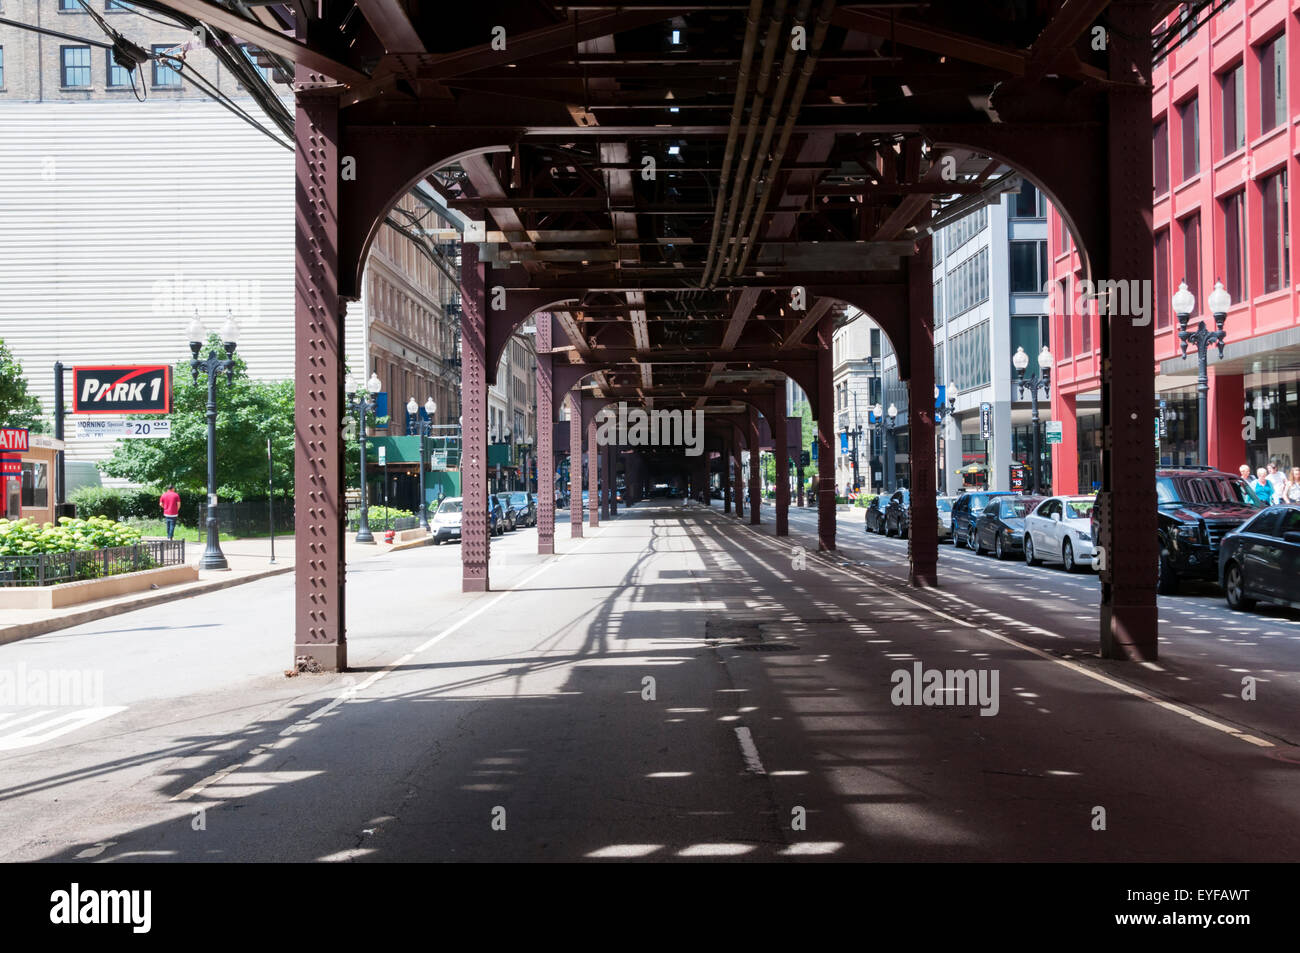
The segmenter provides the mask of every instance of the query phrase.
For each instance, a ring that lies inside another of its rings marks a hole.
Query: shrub
[[[32,555],[135,545],[142,536],[138,530],[104,517],[93,517],[87,520],[62,517],[57,526],[49,523],[39,525],[27,518],[14,521],[0,518],[0,555]]]
[[[75,506],[78,519],[89,519],[93,517],[105,517],[114,522],[119,521],[124,515],[125,500],[122,491],[113,488],[97,487],[82,487],[71,495],[70,500]]]

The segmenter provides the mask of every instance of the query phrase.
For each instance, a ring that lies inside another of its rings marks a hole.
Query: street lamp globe
[[[882,405],[878,402],[872,410],[874,417],[878,420],[882,417],[883,413]]]
[[[205,337],[203,326],[196,313],[187,328],[187,336],[192,348],[196,349],[202,345]]]
[[[381,382],[376,373],[372,373],[367,383],[367,388],[369,392],[373,394],[381,391],[382,387]]]
[[[891,419],[896,417],[898,413],[895,403],[891,403],[888,409],[888,415]]]
[[[424,407],[429,418],[433,418],[437,408],[436,403],[431,396],[426,401]]]
[[[1181,324],[1185,326],[1188,319],[1195,309],[1195,296],[1190,292],[1185,280],[1180,281],[1179,287],[1172,299],[1172,306]]]
[[[418,413],[419,407],[414,397],[410,397],[406,405],[407,414],[414,415]]]
[[[229,312],[222,328],[222,339],[228,350],[233,351],[238,342],[240,331],[237,323],[230,312]]]
[[[1018,347],[1013,357],[1012,362],[1014,368],[1022,377],[1029,364],[1029,358],[1023,347]]]
[[[1038,363],[1040,371],[1046,374],[1050,369],[1053,363],[1053,358],[1047,345],[1044,345],[1038,356]]]
[[[356,380],[352,374],[347,374],[345,378],[345,392],[349,395],[355,395],[357,388]]]
[[[1216,280],[1215,286],[1207,300],[1207,304],[1212,314],[1217,317],[1226,314],[1232,302],[1221,280]]]

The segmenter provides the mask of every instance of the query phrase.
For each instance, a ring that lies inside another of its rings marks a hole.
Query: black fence
[[[386,530],[400,531],[414,529],[420,525],[418,514],[404,517],[389,517],[386,521],[375,508],[369,510],[368,521],[372,533],[382,532]],[[349,532],[355,533],[359,528],[360,514],[360,503],[348,503],[347,508],[347,528]]]
[[[259,500],[219,503],[216,508],[218,531],[238,537],[267,536],[271,528],[271,513],[268,500]],[[275,499],[274,504],[274,532],[288,534],[294,532],[294,505],[291,500]],[[206,529],[207,504],[202,502],[199,506],[199,516],[198,529]]]
[[[0,587],[44,586],[109,576],[167,566],[185,564],[185,540],[149,540],[131,546],[53,553],[0,556]]]

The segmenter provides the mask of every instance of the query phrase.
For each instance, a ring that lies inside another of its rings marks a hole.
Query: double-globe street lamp
[[[936,444],[941,440],[945,443],[945,453],[941,456],[936,445],[936,456],[939,461],[938,468],[943,477],[941,484],[941,492],[947,494],[947,473],[945,460],[946,454],[946,436],[943,429],[945,421],[955,413],[956,397],[949,397],[945,404],[941,399],[940,387],[936,385],[934,389],[936,432]],[[946,395],[949,385],[945,385],[943,393]]]
[[[1029,355],[1019,346],[1011,361],[1018,375],[1017,382],[1019,395],[1022,400],[1026,389],[1030,390],[1031,400],[1033,476],[1033,492],[1035,496],[1041,495],[1041,454],[1039,428],[1039,393],[1040,387],[1044,398],[1050,396],[1050,376],[1053,359],[1048,348],[1045,344],[1038,356],[1039,374],[1029,378],[1024,377],[1029,364]]]
[[[423,419],[416,419],[420,408],[414,397],[410,397],[406,406],[408,417],[417,424],[420,440],[419,483],[419,527],[427,532],[430,528],[428,520],[425,486],[426,455],[426,439],[431,433],[437,403],[430,396],[423,405],[427,416]],[[408,431],[412,429],[408,425]]]
[[[199,564],[201,570],[229,570],[228,563],[220,547],[216,508],[217,504],[215,471],[216,457],[216,379],[222,372],[226,372],[228,384],[233,383],[234,355],[240,329],[229,313],[221,332],[225,356],[213,348],[204,359],[198,356],[207,336],[197,313],[187,329],[192,358],[191,363],[193,381],[197,386],[201,371],[206,371],[208,378],[208,392],[206,409],[207,423],[207,468],[206,547]]]
[[[859,442],[863,435],[863,428],[855,419],[856,427],[849,428],[847,415],[845,415],[841,431],[851,444],[852,488],[855,494],[861,489],[859,470]]]
[[[360,390],[352,375],[347,376],[345,384],[349,409],[355,411],[358,417],[358,434],[360,449],[360,481],[361,504],[358,529],[354,542],[365,544],[375,543],[368,521],[368,496],[366,474],[366,416],[377,407],[377,396],[383,387],[377,374],[372,373],[364,388]]]
[[[1207,301],[1215,322],[1215,331],[1208,330],[1204,320],[1199,321],[1195,332],[1188,329],[1189,320],[1195,309],[1195,296],[1190,292],[1184,278],[1172,300],[1172,305],[1179,322],[1179,334],[1183,357],[1187,356],[1189,344],[1195,344],[1198,354],[1198,376],[1197,380],[1199,437],[1198,442],[1198,463],[1203,466],[1208,466],[1208,349],[1211,344],[1217,345],[1219,357],[1223,357],[1226,334],[1224,327],[1231,300],[1221,281],[1216,279],[1215,286]]]
[[[886,491],[894,489],[895,473],[893,434],[898,425],[897,420],[898,411],[894,402],[889,405],[887,412],[883,411],[881,403],[877,403],[872,411],[879,426],[883,427],[882,440],[885,462],[884,483]]]

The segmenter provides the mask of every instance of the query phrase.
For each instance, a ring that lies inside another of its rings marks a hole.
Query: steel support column
[[[761,521],[761,485],[758,411],[751,406],[748,411],[749,445],[750,472],[749,483],[750,510],[749,521],[751,525],[759,525]]]
[[[1104,658],[1149,661],[1157,659],[1157,611],[1155,587],[1158,560],[1152,419],[1151,374],[1154,361],[1153,326],[1149,314],[1141,325],[1128,316],[1110,314],[1101,318],[1101,335],[1103,452],[1099,544],[1105,552],[1105,568],[1101,574],[1101,653]],[[1108,9],[1111,76],[1118,83],[1108,94],[1108,119],[1106,128],[1108,224],[1104,234],[1107,247],[1089,255],[1105,271],[1093,276],[1129,280],[1148,286],[1153,277],[1151,197],[1152,155],[1150,100],[1151,55],[1149,10],[1146,6],[1117,4]]]
[[[583,533],[582,491],[583,481],[583,447],[581,397],[579,391],[569,391],[570,419],[569,457],[570,481],[569,514],[571,533],[571,538],[581,538]]]
[[[733,455],[731,441],[724,438],[722,458],[723,468],[720,482],[722,483],[724,506],[723,513],[729,515],[731,511],[732,489],[732,461]]]
[[[910,520],[909,541],[909,583],[915,586],[933,586],[937,584],[937,542],[938,522],[936,501],[935,420],[934,398],[934,344],[931,239],[926,238],[917,242],[917,254],[905,260],[908,285],[909,309],[910,367],[908,410],[909,418]]]
[[[554,432],[554,414],[552,402],[552,358],[550,352],[552,345],[552,320],[550,314],[539,314],[536,323],[536,346],[537,464],[538,474],[537,509],[537,550],[539,554],[554,554],[555,485]]]
[[[343,499],[343,442],[339,428],[344,415],[343,390],[344,308],[339,297],[338,149],[339,125],[337,94],[302,92],[296,94],[296,216],[295,375],[298,385],[295,401],[295,426],[300,446],[295,458],[295,484],[300,497],[295,516],[295,668],[300,658],[329,672],[347,669],[345,617],[345,544],[346,510]],[[296,77],[309,82],[324,80],[300,66]]]
[[[612,494],[612,456],[617,452],[615,446],[609,445],[604,448],[600,464],[603,468],[603,476],[604,490],[601,495],[601,518],[608,521],[611,517],[611,511],[610,498]]]
[[[589,524],[593,528],[598,527],[600,518],[599,509],[600,484],[599,473],[599,465],[600,449],[597,442],[597,425],[593,416],[587,425],[588,487]]]
[[[739,518],[744,518],[744,500],[743,473],[740,435],[737,427],[737,438],[733,445],[734,481],[735,507],[735,515]]]
[[[478,261],[478,244],[467,242],[462,245],[461,302],[462,370],[462,496],[462,590],[468,592],[489,590],[490,533],[488,512],[487,421],[488,410],[486,333],[485,266]]]
[[[789,476],[789,464],[787,444],[787,419],[784,413],[785,391],[783,387],[780,391],[773,393],[771,401],[771,420],[774,446],[776,485],[775,490],[775,535],[780,536],[789,536],[788,513],[790,499]]]
[[[833,362],[832,358],[833,318],[828,315],[817,326],[818,343],[816,387],[818,397],[816,418],[818,449],[818,551],[835,551],[836,520],[834,438]]]

